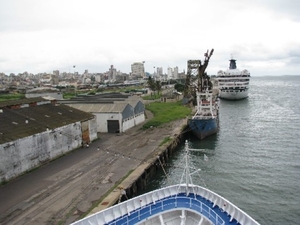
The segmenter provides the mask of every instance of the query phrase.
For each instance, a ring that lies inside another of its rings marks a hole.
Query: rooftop
[[[23,99],[13,100],[4,101],[0,102],[0,108],[13,106],[20,105],[31,104],[33,103],[46,101],[48,101],[41,97],[38,97],[34,98],[27,98]]]
[[[66,125],[80,121],[85,121],[90,119],[94,117],[94,115],[89,113],[78,110],[65,105],[44,104],[31,107],[19,108],[15,109],[3,108],[0,111],[0,144],[12,141],[29,136],[57,128]]]

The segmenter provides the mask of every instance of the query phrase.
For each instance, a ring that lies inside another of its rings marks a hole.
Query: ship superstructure
[[[237,68],[235,59],[231,59],[230,62],[229,68],[225,71],[220,70],[217,74],[218,83],[220,92],[219,91],[221,100],[222,99],[233,100],[237,100],[244,99],[248,97],[249,86],[250,82],[250,72],[247,70],[243,70],[241,71]]]

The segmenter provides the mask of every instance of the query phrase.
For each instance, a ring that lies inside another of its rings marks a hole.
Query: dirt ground
[[[186,119],[182,119],[162,126],[163,127],[144,130],[140,129],[143,123],[121,134],[99,134],[100,139],[94,142],[87,148],[80,148],[67,155],[47,164],[32,172],[18,178],[0,187],[0,224],[69,224],[78,219],[80,215],[87,211],[120,180],[130,172],[135,169],[151,157],[155,157],[153,153],[159,148],[159,144],[167,137],[174,136],[180,133],[184,125],[186,125]],[[144,123],[154,116],[147,110],[146,115],[147,119]]]

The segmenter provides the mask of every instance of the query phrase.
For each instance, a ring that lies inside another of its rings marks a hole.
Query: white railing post
[[[140,220],[140,210],[138,210],[138,220]]]

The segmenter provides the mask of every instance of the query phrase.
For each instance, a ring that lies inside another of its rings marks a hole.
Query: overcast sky
[[[121,0],[0,0],[0,71],[7,74],[28,72],[33,73],[46,72],[51,74],[54,69],[63,72],[73,72],[73,65],[76,65],[75,70],[82,74],[86,68],[91,72],[106,72],[112,64],[118,70],[127,73],[131,72],[131,63],[145,61],[146,72],[153,72],[155,67],[163,67],[163,71],[167,72],[168,67],[178,67],[181,72],[187,68],[187,59],[204,59],[204,52],[214,48],[214,53],[206,70],[209,75],[215,74],[220,70],[224,70],[228,68],[231,56],[237,60],[238,69],[248,69],[252,76],[269,75],[300,75],[300,0],[294,0]]]

